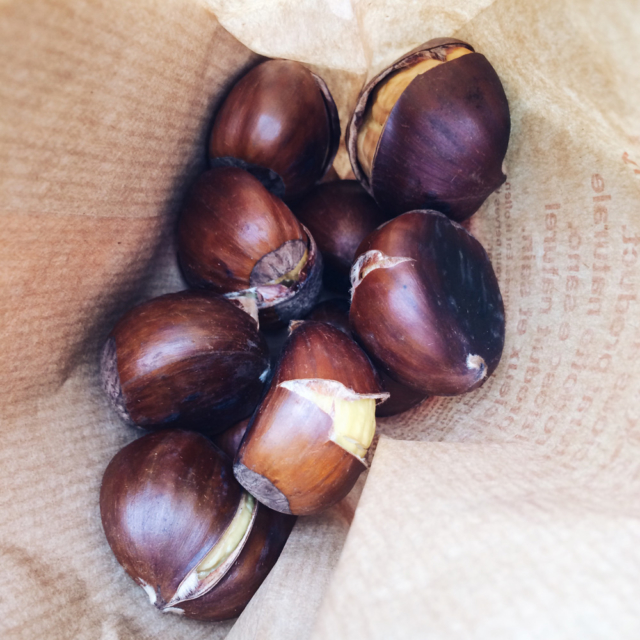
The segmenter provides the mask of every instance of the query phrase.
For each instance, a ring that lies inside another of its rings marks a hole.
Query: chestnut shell
[[[343,331],[325,323],[306,321],[296,325],[284,347],[268,393],[254,416],[242,442],[234,464],[234,473],[241,484],[259,500],[274,510],[297,515],[310,515],[328,508],[346,496],[366,467],[365,463],[328,438],[334,421],[311,401],[279,385],[285,381],[314,379],[335,380],[359,394],[380,394],[382,390],[375,370],[362,350]]]
[[[455,395],[479,387],[496,368],[503,350],[505,333],[504,307],[497,280],[489,259],[482,245],[462,227],[436,211],[413,211],[402,215],[379,228],[361,244],[352,274],[354,285],[350,316],[352,330],[369,355],[396,381],[431,395]],[[374,256],[391,260],[388,265],[365,272],[364,255]]]
[[[234,158],[256,166],[258,170],[266,168],[276,173],[284,183],[284,198],[291,199],[300,196],[321,178],[331,166],[337,152],[340,136],[340,127],[337,109],[325,82],[299,62],[288,60],[269,60],[253,68],[236,83],[215,116],[209,143],[209,158]]]
[[[103,385],[113,405],[125,422],[146,428],[173,426],[187,427],[213,433],[223,430],[251,413],[260,399],[269,367],[268,347],[253,318],[229,301],[204,292],[183,291],[158,297],[133,308],[115,325],[106,342],[102,354],[101,369]]]
[[[100,507],[103,526],[107,540],[119,563],[136,582],[154,593],[153,602],[160,609],[165,608],[188,573],[195,568],[218,541],[234,517],[243,491],[232,474],[231,461],[200,434],[176,430],[167,430],[146,435],[123,448],[110,462],[104,474],[100,495]],[[177,606],[189,617],[202,620],[223,620],[239,614],[275,563],[296,520],[257,504],[257,512],[249,535],[239,555],[220,582],[199,598],[180,602]]]
[[[358,247],[365,237],[388,219],[373,199],[356,180],[342,180],[319,184],[314,189],[291,207],[296,216],[312,234],[323,257],[324,265],[323,282],[328,288],[346,294],[350,287],[350,270]]]
[[[476,212],[489,195],[505,181],[502,165],[507,149],[510,132],[510,116],[507,98],[497,73],[484,56],[475,52],[472,46],[453,38],[438,38],[421,45],[399,59],[370,81],[362,91],[346,133],[348,151],[354,173],[363,186],[386,212],[394,216],[415,209],[433,209],[441,211],[454,220],[463,221]],[[448,45],[464,46],[474,52],[434,68],[414,78],[393,107],[385,124],[374,155],[370,181],[361,168],[357,154],[357,136],[365,114],[369,98],[377,85],[394,72],[408,67],[425,58],[443,59],[440,47]]]
[[[322,260],[312,236],[296,218],[282,200],[272,194],[252,174],[236,167],[217,167],[202,174],[189,189],[178,221],[178,257],[185,278],[192,287],[209,289],[217,293],[230,294],[251,290],[256,292],[261,326],[267,327],[285,323],[292,318],[301,317],[311,308],[320,293],[322,273]],[[296,266],[306,248],[308,258],[297,281],[291,284],[269,285],[269,281],[276,279]]]

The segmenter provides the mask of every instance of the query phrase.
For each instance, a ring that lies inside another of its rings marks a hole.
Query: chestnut
[[[402,384],[432,395],[456,395],[479,387],[495,369],[501,357],[505,335],[504,307],[498,283],[489,259],[482,245],[461,226],[436,211],[412,211],[399,216],[373,232],[361,245],[352,272],[353,291],[350,312],[351,326],[360,343],[377,364],[391,377]]]
[[[213,443],[232,460],[235,458],[242,440],[250,422],[250,418],[246,418],[220,433],[216,434],[212,439]]]
[[[366,466],[365,458],[374,436],[376,401],[385,399],[374,369],[367,357],[354,341],[337,328],[324,323],[308,321],[296,323],[284,347],[267,395],[255,414],[242,442],[234,463],[234,472],[239,482],[262,503],[277,511],[299,515],[310,515],[330,507],[347,495]]]
[[[369,82],[361,93],[347,131],[347,147],[355,176],[386,212],[395,215],[414,209],[436,209],[457,221],[463,221],[477,211],[488,196],[507,179],[502,170],[510,133],[510,117],[507,99],[499,78],[491,64],[469,44],[453,38],[436,38],[416,48],[399,59]]]
[[[425,392],[408,387],[397,382],[387,375],[383,368],[378,368],[377,371],[381,380],[383,389],[389,393],[389,398],[376,406],[376,417],[388,417],[402,413],[420,404],[428,396]],[[313,320],[330,324],[350,335],[351,331],[349,323],[349,309],[350,305],[347,300],[337,298],[326,300],[317,304],[307,318],[307,320]]]
[[[312,234],[323,257],[324,267],[323,282],[328,288],[346,294],[350,287],[349,277],[356,250],[365,237],[388,219],[372,198],[356,180],[343,180],[318,184],[311,192],[291,207],[296,216]]]
[[[220,431],[251,414],[260,399],[270,368],[268,347],[253,318],[230,301],[204,292],[183,291],[160,296],[130,310],[115,326],[109,335],[102,351],[101,368],[103,386],[112,404],[122,419],[129,424],[147,428],[178,426],[198,429],[211,433]]]
[[[241,612],[275,563],[293,526],[294,518],[274,512],[260,504],[240,487],[233,476],[231,460],[200,434],[177,430],[166,430],[149,434],[127,445],[110,462],[104,474],[100,494],[100,509],[104,532],[115,557],[125,570],[147,593],[152,603],[162,611],[182,614],[199,620],[221,620],[237,616]]]
[[[236,83],[215,116],[209,143],[209,154],[214,166],[219,163],[237,162],[238,166],[251,170],[256,169],[256,175],[263,175],[265,169],[271,170],[282,184],[276,194],[289,200],[301,195],[323,177],[332,164],[337,151],[340,137],[340,127],[337,109],[325,82],[299,62],[288,60],[269,60],[253,68]]]
[[[186,280],[192,287],[205,288],[232,297],[249,293],[256,296],[261,325],[268,327],[304,316],[313,305],[319,294],[322,283],[322,260],[312,236],[298,221],[284,202],[272,194],[250,173],[235,167],[219,167],[203,173],[189,190],[179,217],[177,242],[179,261]]]

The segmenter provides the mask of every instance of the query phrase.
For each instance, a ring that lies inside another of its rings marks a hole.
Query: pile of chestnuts
[[[253,68],[233,87],[215,116],[208,148],[209,167],[188,190],[177,224],[178,261],[190,290],[160,296],[130,310],[110,332],[101,354],[102,386],[123,422],[151,431],[120,450],[105,470],[100,498],[103,527],[115,557],[159,609],[203,620],[222,620],[239,614],[273,567],[298,516],[319,513],[345,497],[368,464],[378,416],[399,414],[433,395],[456,395],[478,388],[498,366],[505,338],[504,308],[496,277],[484,248],[459,222],[471,216],[504,179],[502,165],[509,137],[509,108],[500,80],[486,58],[462,41],[440,38],[414,49],[366,84],[347,130],[347,146],[356,180],[321,182],[336,155],[340,134],[336,107],[325,83],[299,63],[272,59]]]

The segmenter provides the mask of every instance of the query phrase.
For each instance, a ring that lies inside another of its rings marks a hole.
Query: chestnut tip
[[[247,162],[239,158],[227,156],[219,157],[209,158],[208,164],[210,169],[221,167],[232,167],[241,169],[251,174],[271,193],[278,198],[283,199],[285,195],[285,186],[281,177],[274,171],[268,168]]]

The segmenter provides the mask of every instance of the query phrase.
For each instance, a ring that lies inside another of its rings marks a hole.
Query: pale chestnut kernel
[[[362,169],[370,180],[372,165],[378,142],[389,114],[404,91],[415,78],[440,65],[473,52],[465,47],[454,46],[447,48],[444,61],[431,58],[423,60],[410,67],[397,71],[386,78],[373,92],[370,98],[364,118],[358,134],[357,143],[358,160]]]
[[[376,423],[375,418],[376,400],[386,399],[389,394],[358,394],[339,382],[328,380],[293,380],[282,382],[281,386],[300,395],[313,403],[332,418],[332,430],[329,436],[330,440],[361,460],[364,460],[375,434]]]

